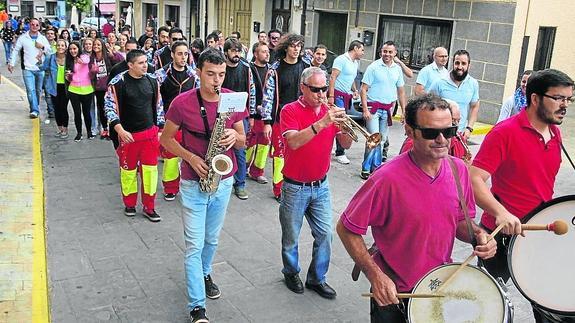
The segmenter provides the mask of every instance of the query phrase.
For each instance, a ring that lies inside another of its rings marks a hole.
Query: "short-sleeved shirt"
[[[418,76],[416,82],[417,84],[421,84],[426,92],[428,92],[432,84],[437,80],[443,78],[448,78],[449,74],[448,70],[444,67],[440,69],[437,65],[435,61],[431,63],[419,71]]]
[[[205,134],[205,129],[197,97],[198,88],[184,93],[177,96],[171,103],[170,108],[166,114],[166,118],[178,126],[182,131],[182,146],[187,150],[204,159],[208,148],[209,141],[203,137],[197,136]],[[203,100],[204,106],[206,110],[209,126],[210,136],[216,119],[218,102],[210,102]],[[182,179],[198,181],[199,177],[187,162],[182,162],[181,171]],[[226,128],[232,128],[233,124],[243,119],[247,115],[243,112],[241,113],[233,113],[230,118],[226,121]],[[224,153],[233,160],[233,168],[231,173],[221,178],[233,176],[237,169],[236,159],[232,148]],[[233,92],[230,90],[222,88],[221,92],[226,93]]]
[[[415,164],[409,153],[403,153],[376,170],[358,191],[342,214],[340,220],[347,229],[356,234],[365,235],[369,226],[380,253],[374,257],[374,261],[395,283],[398,291],[407,292],[413,289],[418,280],[434,267],[451,262],[451,257],[457,224],[466,218],[459,206],[459,200],[455,180],[447,159],[443,159],[438,174],[433,178],[428,175]],[[475,216],[475,203],[467,168],[461,160],[452,158],[460,175],[463,192],[469,209],[470,218]]]
[[[470,104],[476,103],[479,99],[479,88],[477,80],[469,75],[457,86],[450,77],[439,79],[431,85],[429,92],[437,95],[443,98],[450,99],[456,102],[460,108],[461,118],[458,128],[458,132],[463,132],[468,124],[468,117],[470,108]]]
[[[332,66],[332,70],[336,69],[340,72],[335,82],[335,89],[342,92],[350,94],[352,93],[352,87],[356,77],[359,66],[359,60],[352,60],[349,53],[344,53],[335,59]]]
[[[397,88],[403,87],[405,83],[403,77],[403,73],[400,66],[393,62],[389,67],[380,59],[371,63],[367,68],[363,76],[362,83],[368,84],[369,88],[367,92],[367,100],[371,102],[378,102],[386,104],[390,104],[398,99]]]
[[[284,147],[284,166],[282,172],[285,177],[301,182],[309,182],[319,180],[325,177],[330,167],[331,150],[333,145],[333,141],[339,130],[333,124],[320,131],[307,143],[295,150],[291,149],[285,142]],[[299,131],[308,127],[319,120],[328,112],[328,108],[322,104],[317,115],[313,107],[306,106],[301,97],[296,101],[284,106],[281,112],[280,125],[283,138],[289,131]]]
[[[532,127],[527,117],[527,113],[524,109],[518,114],[497,124],[485,138],[473,162],[473,166],[480,168],[491,174],[491,192],[510,213],[521,219],[541,203],[551,200],[554,192],[555,179],[560,167],[561,159],[561,134],[559,128],[553,124],[549,126],[553,137],[545,144],[543,136]],[[491,229],[495,228],[495,218],[485,212],[482,217],[482,224]]]

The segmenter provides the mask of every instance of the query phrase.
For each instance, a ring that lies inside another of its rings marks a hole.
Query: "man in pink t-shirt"
[[[326,175],[329,169],[331,150],[336,136],[344,148],[351,147],[351,138],[341,132],[336,123],[345,121],[345,110],[337,107],[329,107],[322,103],[326,98],[326,73],[317,67],[309,67],[302,71],[299,87],[303,95],[296,101],[285,105],[281,111],[280,120],[281,133],[284,144],[284,156],[285,164],[282,171],[284,180],[281,190],[282,198],[279,210],[279,215],[282,232],[282,252],[283,270],[286,285],[291,291],[300,294],[305,291],[299,276],[298,240],[304,217],[308,220],[314,239],[311,264],[308,270],[305,286],[327,299],[336,298],[336,291],[326,283],[326,274],[329,267],[333,227],[330,192]]]
[[[215,89],[221,87],[226,73],[226,67],[223,55],[217,49],[207,49],[199,56],[197,73],[200,79],[200,88],[179,94],[172,102],[166,116],[166,124],[159,142],[171,153],[182,158],[180,192],[183,214],[184,235],[186,248],[184,261],[190,318],[192,322],[208,322],[205,311],[206,298],[217,299],[222,294],[211,278],[212,261],[215,255],[219,236],[224,220],[233,184],[233,175],[237,168],[234,154],[230,148],[225,153],[233,161],[233,169],[227,176],[223,174],[215,192],[205,192],[200,189],[199,179],[206,177],[210,168],[204,161],[217,115],[219,96]],[[218,144],[223,147],[244,148],[246,139],[243,124],[244,113],[233,113],[225,124],[224,134]],[[180,129],[182,130],[182,144],[174,138]],[[222,92],[231,92],[223,89]]]
[[[373,295],[371,302],[371,322],[393,323],[407,321],[396,297],[397,292],[410,292],[421,277],[435,267],[451,262],[451,255],[455,237],[468,242],[475,238],[478,244],[474,252],[481,258],[493,257],[497,248],[494,241],[487,242],[487,233],[472,222],[474,238],[469,236],[464,214],[460,207],[455,179],[447,159],[450,140],[457,132],[457,126],[452,126],[452,116],[448,103],[433,94],[413,98],[407,105],[405,116],[405,131],[413,141],[413,148],[397,157],[376,170],[354,196],[337,224],[337,231],[348,252],[370,281]],[[471,218],[475,215],[474,199],[466,166],[460,159],[452,158],[461,179],[461,185]],[[367,251],[362,235],[366,234],[369,225],[379,252],[372,258]]]

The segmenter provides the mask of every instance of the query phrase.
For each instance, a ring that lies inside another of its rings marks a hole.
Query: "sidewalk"
[[[49,322],[48,314],[44,228],[44,199],[39,119],[28,119],[28,105],[25,91],[3,77],[0,83],[0,97],[3,101],[0,105],[0,144],[3,156],[0,160],[0,248],[0,322]]]

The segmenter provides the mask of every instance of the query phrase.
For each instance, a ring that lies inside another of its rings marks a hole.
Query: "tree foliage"
[[[88,13],[90,13],[92,9],[92,1],[90,0],[66,0],[66,3],[70,5],[71,6],[76,6],[79,12]]]

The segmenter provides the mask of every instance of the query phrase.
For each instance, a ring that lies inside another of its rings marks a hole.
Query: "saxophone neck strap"
[[[202,118],[205,130],[205,138],[209,140],[210,136],[211,136],[211,132],[209,128],[209,124],[207,116],[207,113],[201,95],[199,87],[196,92],[197,94],[197,98],[199,106],[200,112],[200,114]]]

